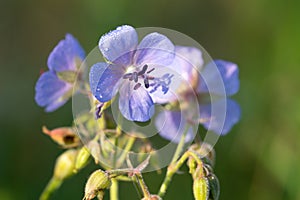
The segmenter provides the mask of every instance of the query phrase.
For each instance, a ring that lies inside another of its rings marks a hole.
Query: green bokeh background
[[[63,151],[41,133],[41,126],[46,124],[49,128],[70,125],[72,120],[71,102],[54,113],[46,114],[34,103],[34,86],[41,69],[47,69],[46,63],[49,52],[67,32],[72,33],[80,41],[87,52],[96,46],[100,35],[122,24],[130,24],[136,27],[152,26],[170,28],[186,34],[198,41],[213,57],[234,61],[239,65],[241,85],[240,92],[234,97],[242,106],[242,118],[240,123],[234,127],[231,133],[220,139],[216,146],[217,156],[216,172],[221,182],[221,200],[238,199],[261,200],[300,199],[300,161],[299,157],[300,125],[300,85],[299,81],[300,67],[300,0],[247,0],[222,0],[150,0],[114,0],[109,1],[91,0],[80,1],[62,0],[45,1],[31,0],[24,1],[20,0],[0,0],[0,7],[0,173],[0,200],[29,199],[37,199],[51,175],[55,157]],[[81,199],[83,195],[83,188],[88,175],[95,168],[89,167],[76,176],[66,181],[60,190],[52,199]],[[191,178],[187,174],[175,176],[165,199],[192,199]],[[163,178],[163,174],[150,173],[144,176],[149,185],[151,192],[156,193]],[[121,199],[138,199],[133,184],[121,184]]]

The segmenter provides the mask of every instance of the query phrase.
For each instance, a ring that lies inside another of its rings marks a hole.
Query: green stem
[[[158,195],[162,198],[164,196],[171,181],[173,176],[183,164],[188,157],[187,153],[186,155],[185,153],[178,161],[178,162],[172,164],[168,167],[166,175],[164,180],[160,188]]]
[[[146,199],[150,199],[151,195],[146,184],[145,183],[141,173],[136,173],[135,175],[137,179],[139,185],[143,193],[144,198]]]
[[[102,130],[103,131],[106,127],[105,113],[102,111],[102,116],[98,119],[99,123],[99,127],[101,131]]]
[[[136,189],[138,194],[138,198],[141,199],[143,198],[143,191],[142,191],[140,186],[139,188],[139,184],[136,176],[133,176],[131,180],[132,180],[133,184]]]
[[[116,200],[120,199],[118,197],[118,181],[115,179],[111,179],[112,183],[110,189],[110,200]]]
[[[62,182],[62,181],[53,177],[52,177],[44,190],[40,197],[40,200],[48,200],[53,193],[61,186]]]
[[[202,166],[202,162],[200,158],[199,158],[197,154],[191,151],[186,151],[180,158],[178,161],[170,165],[169,165],[166,176],[163,183],[160,188],[159,194],[158,195],[162,198],[165,194],[168,187],[171,181],[173,176],[185,162],[189,157],[192,157],[197,163],[197,164]],[[201,168],[202,170],[202,167]]]
[[[126,145],[121,154],[116,165],[118,169],[120,167],[121,167],[127,156],[129,151],[130,151],[136,139],[135,137],[129,137],[129,138]]]
[[[147,186],[144,181],[141,173],[135,171],[135,169],[129,168],[123,168],[125,169],[108,170],[106,171],[111,179],[116,181],[118,178],[124,175],[126,175],[134,173],[135,174],[131,176],[131,180],[133,183],[138,192],[139,198],[143,197],[148,198],[150,198],[151,195],[149,191]],[[112,185],[110,189],[112,193],[112,190],[115,190],[113,186],[114,182],[112,182]],[[128,181],[128,179],[125,180]],[[113,194],[110,195],[113,196]],[[121,180],[120,178],[119,180]]]
[[[116,179],[119,181],[128,182],[132,182],[132,179],[127,176],[125,176],[119,175],[121,176],[117,176]]]
[[[118,115],[117,123],[116,132],[116,136],[115,140],[114,149],[115,153],[114,151],[113,162],[113,167],[116,168],[117,157],[118,151],[118,139],[119,137],[122,133],[122,129],[121,125],[122,121],[122,117],[120,113]]]
[[[118,115],[117,122],[116,133],[116,137],[117,136],[121,135],[122,131],[122,125],[121,127],[122,121],[122,116],[120,112]]]
[[[174,173],[172,173],[168,170],[165,177],[163,182],[160,188],[158,195],[158,197],[159,195],[162,199],[165,194],[170,182],[171,182],[173,174]]]
[[[107,170],[105,171],[109,174],[110,178],[113,178],[124,175],[128,175],[128,173],[132,173],[133,169],[131,168],[126,168],[122,169],[117,169],[111,170]]]
[[[174,154],[170,164],[169,164],[165,178],[160,188],[158,195],[161,197],[163,197],[164,196],[169,185],[171,181],[173,176],[176,172],[182,165],[184,163],[188,156],[185,154],[179,159],[184,147],[186,135],[190,127],[188,126],[186,126],[182,135],[179,143]],[[178,163],[177,161],[178,159]]]
[[[117,157],[118,151],[118,137],[119,139],[118,135],[115,139],[114,144],[114,148],[113,163],[113,167],[116,168]]]
[[[189,126],[186,126],[180,140],[178,144],[175,152],[172,159],[171,164],[175,163],[178,159],[179,158],[181,153],[182,153],[184,147],[186,135],[189,129]]]

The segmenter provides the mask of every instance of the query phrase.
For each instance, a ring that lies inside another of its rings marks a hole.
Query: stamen
[[[144,79],[144,84],[146,88],[149,88],[149,81],[147,75]]]
[[[141,87],[141,83],[137,83],[134,87],[134,90],[136,90]]]
[[[142,78],[144,80],[144,84],[145,88],[149,88],[151,85],[149,84],[149,80],[154,81],[155,81],[155,77],[146,75],[150,73],[156,68],[152,68],[151,70],[147,71],[148,67],[148,66],[146,63],[142,68],[142,70],[140,71],[138,71],[127,73],[123,75],[123,79],[128,79],[129,81],[133,81],[137,84],[134,86],[134,90],[137,90],[141,85],[141,83],[138,83],[139,78]],[[147,73],[147,74],[144,73],[148,72]]]
[[[139,76],[145,74],[146,70],[148,69],[148,65],[144,65],[141,71],[139,72],[138,73]]]
[[[127,73],[123,75],[123,79],[130,79],[128,78],[132,77],[132,73]]]
[[[129,77],[129,81],[132,81],[134,79],[133,74]]]
[[[105,103],[100,103],[96,105],[95,114],[95,118],[97,119],[101,118],[102,114],[102,108],[104,104]]]
[[[138,82],[138,73],[136,72],[133,73],[133,78],[136,83]]]
[[[165,95],[168,91],[170,89],[165,85],[160,85],[162,86],[162,90]]]
[[[154,68],[153,68],[146,73],[148,74],[154,71],[156,69]]]

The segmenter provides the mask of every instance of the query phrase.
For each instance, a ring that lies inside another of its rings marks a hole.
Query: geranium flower
[[[48,64],[49,71],[43,73],[39,78],[36,84],[35,90],[36,92],[35,96],[35,100],[40,107],[46,107],[46,112],[51,112],[55,110],[64,104],[70,98],[72,94],[73,84],[77,75],[77,71],[85,57],[85,53],[79,43],[71,34],[67,34],[64,40],[61,40],[58,44],[49,55],[47,64]]]
[[[168,97],[169,89],[174,75],[166,67],[174,60],[174,46],[170,40],[164,35],[155,32],[147,35],[138,44],[138,36],[136,31],[132,26],[124,25],[108,33],[100,38],[99,45],[99,49],[107,61],[93,65],[90,71],[90,84],[93,95],[101,102],[105,102],[110,101],[119,91],[119,110],[127,120],[144,122],[149,120],[153,114],[153,105]]]
[[[164,138],[177,143],[180,139],[185,127],[189,124],[201,123],[205,128],[220,135],[226,134],[231,130],[232,126],[238,122],[240,118],[240,107],[235,101],[228,98],[226,98],[238,92],[239,88],[238,68],[236,64],[221,60],[215,60],[202,68],[201,65],[203,63],[200,50],[192,47],[176,47],[176,51],[180,56],[175,57],[181,61],[177,61],[173,65],[178,65],[182,66],[175,68],[183,71],[181,72],[187,81],[189,81],[194,88],[192,92],[195,92],[199,100],[199,119],[195,121],[190,119],[186,119],[180,111],[176,110],[165,110],[158,114],[155,123],[160,135]],[[189,142],[195,137],[191,127],[187,132],[185,142]],[[191,93],[191,89],[185,88],[179,95],[187,101],[189,100],[185,96]],[[211,101],[207,102],[207,98],[204,98],[209,95],[216,97]],[[224,85],[220,85],[217,80],[220,74]],[[211,70],[215,64],[218,70]],[[201,75],[196,70],[201,70]],[[187,62],[190,58],[192,62]],[[215,110],[213,115],[212,108]],[[224,104],[227,107],[224,109]]]

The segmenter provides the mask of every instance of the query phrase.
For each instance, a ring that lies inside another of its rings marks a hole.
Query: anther
[[[132,76],[133,76],[133,79],[137,84],[138,80],[138,73],[136,72],[134,72]]]
[[[149,88],[149,81],[147,75],[144,79],[144,84],[146,88]]]
[[[141,87],[141,83],[137,83],[134,87],[134,90],[136,90]]]
[[[139,76],[145,74],[146,70],[148,69],[148,65],[144,65],[141,71],[139,72],[138,73]]]
[[[123,79],[128,79],[132,77],[132,73],[127,73],[123,75]]]

